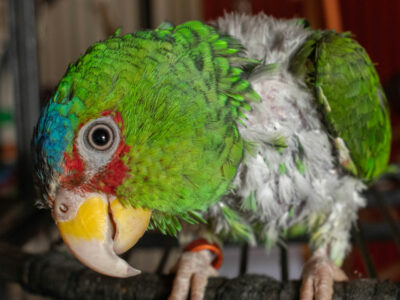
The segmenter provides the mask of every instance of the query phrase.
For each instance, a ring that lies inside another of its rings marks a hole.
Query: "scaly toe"
[[[199,300],[203,299],[208,280],[208,277],[214,276],[218,276],[218,273],[211,265],[213,257],[211,252],[207,250],[203,250],[196,252],[187,252],[183,253],[177,264],[173,269],[177,270],[173,285],[172,291],[168,300],[186,300],[190,289],[191,300]]]
[[[349,279],[344,272],[332,262],[324,252],[321,251],[315,252],[308,262],[304,266],[302,277],[302,283],[300,293],[300,300],[311,300],[315,298],[315,300],[331,300],[333,293],[333,285],[335,281],[345,281]]]

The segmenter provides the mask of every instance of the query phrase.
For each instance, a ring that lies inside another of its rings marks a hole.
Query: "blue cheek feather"
[[[69,110],[73,103],[72,101],[62,104],[50,100],[50,101],[43,110],[38,126],[38,134],[33,141],[35,145],[42,145],[41,150],[43,156],[46,160],[48,165],[49,165],[60,173],[63,172],[60,162],[66,149],[68,144],[72,141],[74,134],[74,129],[70,119],[67,117]]]

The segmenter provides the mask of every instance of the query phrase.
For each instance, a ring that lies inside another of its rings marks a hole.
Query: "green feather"
[[[297,157],[296,160],[296,164],[297,168],[300,173],[300,174],[305,175],[306,168],[304,164],[301,159]]]
[[[251,191],[249,196],[247,198],[243,200],[241,209],[244,210],[248,210],[254,213],[255,212],[257,211],[257,203],[254,191]]]
[[[374,66],[364,49],[346,33],[339,34],[332,31],[315,31],[294,56],[291,61],[291,70],[295,75],[303,77],[309,86],[315,90],[315,95],[324,119],[325,124],[330,134],[334,139],[332,143],[336,148],[341,165],[349,172],[360,177],[365,181],[369,181],[377,177],[384,171],[389,157],[391,132],[386,99]],[[351,155],[346,156],[346,147]],[[343,139],[343,144],[337,138]]]
[[[239,214],[230,208],[226,204],[221,207],[224,218],[229,225],[229,232],[221,232],[220,234],[226,238],[232,239],[234,241],[250,241],[253,235],[253,231],[252,227],[248,224],[246,222]]]
[[[217,201],[230,186],[244,152],[245,143],[239,135],[236,125],[245,111],[250,109],[248,102],[259,100],[259,96],[253,91],[240,67],[253,66],[257,61],[242,57],[244,48],[237,40],[217,32],[214,28],[197,21],[191,21],[175,27],[165,22],[154,31],[139,31],[133,35],[118,36],[118,32],[107,40],[95,44],[69,69],[57,88],[57,96],[53,98],[60,103],[74,103],[65,108],[74,112],[80,118],[74,123],[81,124],[98,117],[105,111],[118,111],[122,116],[124,128],[122,132],[125,143],[130,146],[129,152],[121,158],[129,170],[129,174],[117,190],[117,195],[124,204],[153,209],[151,227],[158,228],[163,232],[175,235],[180,228],[179,218],[191,223],[203,221],[198,213]],[[80,129],[76,125],[75,134]],[[72,146],[67,149],[72,152]]]

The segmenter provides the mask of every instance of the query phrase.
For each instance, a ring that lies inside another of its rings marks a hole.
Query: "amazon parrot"
[[[310,29],[304,19],[278,20],[263,14],[253,16],[233,14],[218,19],[211,26],[194,20],[177,26],[165,22],[154,30],[144,30],[121,36],[119,30],[105,41],[97,42],[67,70],[41,114],[33,134],[34,175],[41,206],[50,208],[63,240],[78,259],[93,270],[113,277],[128,277],[140,273],[118,256],[133,246],[148,228],[175,235],[184,228],[212,244],[229,239],[264,244],[269,247],[300,227],[307,233],[313,254],[304,267],[300,299],[331,299],[333,282],[347,279],[340,266],[349,248],[349,231],[365,201],[361,192],[385,170],[389,155],[391,133],[386,99],[373,64],[364,49],[348,34]],[[202,299],[208,277],[218,274],[213,266],[215,252],[204,247],[197,251],[184,252],[176,267],[177,272],[170,299]]]

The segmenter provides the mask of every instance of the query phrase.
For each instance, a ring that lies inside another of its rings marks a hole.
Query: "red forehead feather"
[[[112,110],[107,110],[102,113],[102,116],[107,116],[111,115],[114,121],[120,128],[121,132],[122,132],[124,128],[123,126],[123,122],[121,114]]]
[[[64,174],[66,175],[61,177],[61,183],[68,182],[80,182],[83,180],[84,166],[83,162],[79,155],[76,144],[74,144],[72,154],[70,155],[65,152],[64,155]]]
[[[122,156],[129,151],[129,146],[125,144],[124,140],[121,138],[120,143],[114,154],[112,159],[109,163],[90,179],[85,179],[85,168],[84,163],[78,152],[76,145],[74,143],[72,154],[64,153],[64,174],[67,174],[61,177],[61,184],[65,187],[71,189],[77,188],[88,191],[101,191],[108,194],[113,194],[115,195],[117,187],[121,184],[126,175],[129,170],[122,160]],[[123,129],[123,121],[119,112],[115,112],[110,110],[102,113],[103,116],[111,115],[114,121],[120,127],[121,133]]]

